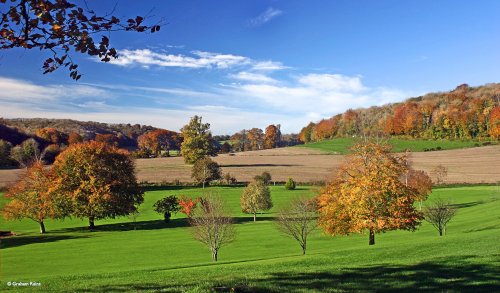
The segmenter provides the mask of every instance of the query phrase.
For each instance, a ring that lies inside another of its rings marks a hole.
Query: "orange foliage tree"
[[[497,106],[497,107],[493,109],[490,115],[489,124],[489,133],[492,138],[496,139],[500,139],[500,106]]]
[[[329,119],[324,119],[319,122],[315,127],[315,137],[317,140],[321,140],[334,137],[336,135],[339,128],[339,116],[335,116]]]
[[[432,191],[432,187],[433,185],[432,180],[426,172],[422,170],[418,170],[410,169],[407,174],[407,185],[415,190],[417,194],[417,199],[420,203],[420,210],[422,206],[422,202],[426,200],[429,195]]]
[[[45,127],[47,128],[42,128],[38,129],[35,131],[35,135],[43,139],[52,144],[58,144],[65,143],[67,140],[67,135],[61,132],[54,128],[50,127]]]
[[[200,198],[196,198],[196,199],[189,198],[183,195],[181,195],[178,200],[178,202],[181,207],[180,211],[185,214],[189,218],[191,215],[194,209],[200,200]]]
[[[180,138],[178,133],[171,131],[162,129],[158,129],[153,131],[148,132],[142,135],[138,139],[138,145],[141,150],[148,152],[155,155],[156,157],[160,156],[162,150],[166,151],[168,157],[170,150],[179,149],[180,145]]]
[[[247,131],[247,138],[251,146],[252,150],[259,150],[263,148],[264,142],[264,134],[262,130],[258,128],[253,128]]]
[[[354,135],[359,133],[360,129],[360,119],[359,114],[355,111],[351,109],[349,109],[344,113],[342,117],[343,125],[343,130],[344,134],[350,135]]]
[[[94,141],[99,142],[107,144],[111,146],[118,146],[119,140],[117,136],[113,134],[98,134],[100,133],[96,134]]]
[[[279,145],[281,135],[280,130],[277,126],[273,125],[268,125],[265,130],[264,147],[266,149],[270,149],[278,147]]]
[[[5,197],[11,200],[4,207],[2,211],[5,218],[9,220],[15,220],[28,218],[38,223],[42,234],[46,232],[45,227],[44,220],[49,218],[53,219],[66,217],[68,210],[64,208],[64,201],[51,189],[52,175],[49,170],[45,169],[41,163],[37,162],[26,170],[21,176],[19,180],[9,189]]]
[[[306,143],[310,142],[314,140],[313,134],[316,124],[312,122],[310,122],[306,127],[302,128],[302,129],[299,134],[299,140],[302,142]]]
[[[143,192],[140,188],[136,179],[133,160],[127,152],[101,142],[92,141],[70,146],[58,156],[53,166],[55,177],[54,183],[56,191],[63,194],[72,207],[72,215],[81,218],[89,218],[89,230],[95,229],[94,219],[112,218],[127,215],[136,211],[139,204],[143,202]]]
[[[369,230],[369,245],[375,244],[375,233],[399,229],[414,231],[424,217],[412,206],[418,195],[414,189],[407,186],[400,180],[407,171],[406,156],[397,157],[392,155],[388,146],[367,142],[353,146],[347,162],[340,167],[333,180],[325,186],[318,197],[319,211],[319,224],[326,233],[333,235],[346,235]]]
[[[75,132],[71,132],[68,136],[68,142],[70,145],[83,142],[83,137],[79,134]]]

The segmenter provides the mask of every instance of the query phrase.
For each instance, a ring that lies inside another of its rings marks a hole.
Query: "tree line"
[[[220,153],[267,149],[299,144],[298,135],[281,135],[280,124],[266,127],[265,132],[258,128],[243,130],[232,135],[212,136],[209,123],[203,123],[201,116],[194,116],[179,132],[137,124],[108,124],[93,122],[85,122],[63,119],[0,119],[0,167],[25,167],[33,161],[38,160],[46,164],[52,164],[59,153],[71,145],[87,141],[99,141],[120,148],[132,151],[132,155],[137,158],[155,158],[182,155],[188,164],[192,164],[198,159],[205,156],[214,156]]]
[[[343,113],[315,123],[311,122],[301,130],[299,137],[301,141],[307,143],[342,136],[371,135],[378,135],[382,134],[394,136],[402,136],[414,138],[435,139],[475,139],[486,140],[491,139],[496,140],[500,138],[500,84],[491,84],[473,88],[464,83],[452,91],[443,93],[430,93],[424,96],[409,99],[401,103],[390,104],[383,106],[356,110],[350,109]]]

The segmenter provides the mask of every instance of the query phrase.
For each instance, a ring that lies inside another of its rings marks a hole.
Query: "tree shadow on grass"
[[[249,215],[251,216],[239,217],[235,217],[233,218],[234,224],[241,224],[254,222],[253,217],[253,215]],[[275,217],[267,216],[263,216],[257,215],[256,220],[256,224],[257,222],[266,221],[274,221],[275,219]]]
[[[186,218],[180,218],[178,219],[171,219],[170,222],[166,223],[162,220],[154,220],[144,221],[130,222],[96,225],[94,231],[95,232],[103,231],[108,232],[119,231],[123,231],[142,230],[140,231],[164,229],[184,227],[190,226]],[[67,228],[57,231],[62,232],[77,232],[88,231],[88,227],[86,226]]]
[[[15,247],[32,244],[53,242],[72,239],[87,238],[90,236],[70,235],[51,235],[49,232],[48,234],[32,236],[21,236],[23,235],[7,237],[0,239],[0,249],[3,249]]]
[[[456,204],[451,204],[451,206],[452,206],[459,209],[462,208],[466,208],[475,206],[486,203],[483,201],[473,201],[475,202],[471,202]]]
[[[460,257],[443,262],[437,261],[432,261],[411,265],[381,265],[323,271],[318,267],[316,272],[298,272],[280,271],[267,274],[263,273],[261,277],[255,278],[235,278],[229,282],[221,282],[216,279],[209,280],[193,275],[193,280],[203,280],[204,284],[198,284],[194,281],[184,285],[174,284],[149,283],[146,279],[143,283],[128,283],[116,285],[106,285],[92,289],[96,292],[121,292],[132,291],[136,292],[147,291],[176,292],[197,288],[204,292],[322,292],[416,292],[449,292],[500,292],[500,269],[496,266],[485,264],[475,264],[461,262],[465,258]],[[220,278],[228,277],[221,274]],[[216,265],[213,270],[217,270]]]
[[[97,225],[92,233],[105,232],[127,231],[131,231],[135,230],[139,231],[156,230],[174,228],[190,227],[189,222],[187,218],[178,218],[176,219],[171,219],[170,222],[166,223],[162,220],[155,220],[131,222],[126,222],[109,224]],[[65,229],[55,230],[54,233],[83,232],[88,232],[88,226],[78,226],[80,227],[63,228]],[[233,219],[235,224],[241,224],[249,222],[253,222],[253,216],[246,217],[234,217]],[[271,221],[276,218],[269,216],[263,216],[257,215],[257,222],[264,221]]]
[[[264,163],[262,164],[230,164],[222,165],[220,166],[224,168],[243,167],[288,167],[301,166],[303,165],[291,164],[274,164]]]

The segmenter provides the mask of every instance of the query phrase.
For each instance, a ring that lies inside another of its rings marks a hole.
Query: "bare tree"
[[[212,259],[214,262],[218,260],[218,252],[222,246],[233,241],[235,237],[235,230],[233,226],[233,221],[226,211],[225,203],[219,196],[210,193],[202,197],[200,203],[194,210],[189,220],[191,225],[194,238],[208,247],[212,254]]]
[[[315,200],[305,197],[296,198],[289,202],[289,204],[279,210],[276,223],[280,231],[296,240],[298,242],[302,249],[303,254],[306,254],[307,240],[309,234],[317,228],[317,205]]]
[[[424,208],[423,213],[426,221],[432,224],[438,231],[440,236],[446,235],[446,226],[451,219],[453,218],[456,213],[456,208],[454,208],[450,202],[440,199],[436,199],[431,205]]]
[[[435,179],[437,181],[434,181],[438,184],[444,183],[445,178],[446,178],[448,173],[448,169],[444,166],[442,165],[438,165],[433,169],[431,170],[431,174]]]

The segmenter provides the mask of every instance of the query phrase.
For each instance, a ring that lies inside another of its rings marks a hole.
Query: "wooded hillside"
[[[453,139],[500,139],[500,84],[496,83],[477,87],[469,87],[466,83],[449,92],[431,93],[418,97],[410,98],[403,102],[354,110],[350,109],[345,112],[306,126],[300,132],[299,139],[304,142],[319,141],[325,139],[342,136],[383,134],[394,136],[404,136],[418,138],[438,139],[442,138]]]

